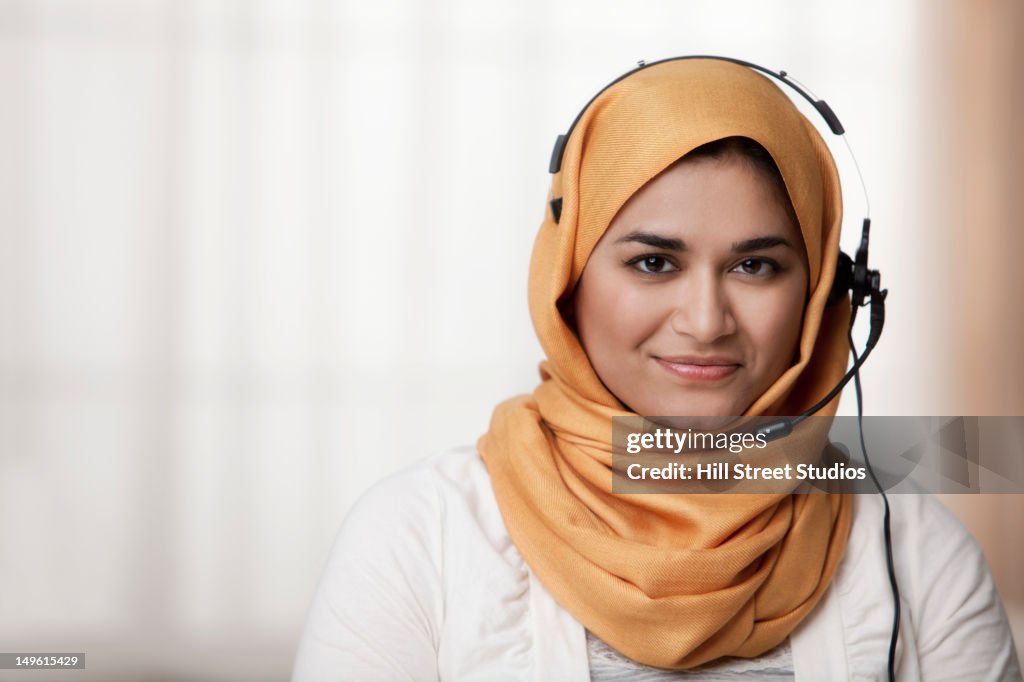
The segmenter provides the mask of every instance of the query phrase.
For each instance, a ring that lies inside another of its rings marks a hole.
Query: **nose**
[[[716,341],[735,332],[737,327],[725,283],[713,272],[692,272],[678,296],[676,306],[671,318],[671,327],[676,333],[689,336],[700,344],[711,345]]]

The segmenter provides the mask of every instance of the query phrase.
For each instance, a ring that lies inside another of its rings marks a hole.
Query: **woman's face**
[[[594,369],[607,388],[632,411],[645,416],[712,416],[741,415],[794,361],[807,293],[808,269],[803,241],[773,180],[743,157],[729,153],[719,158],[684,159],[665,170],[634,194],[616,215],[587,262],[574,296],[573,309],[578,335]]]

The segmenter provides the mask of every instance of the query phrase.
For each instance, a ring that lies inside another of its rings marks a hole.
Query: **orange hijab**
[[[825,307],[838,255],[841,218],[840,183],[832,156],[815,129],[776,85],[746,67],[715,60],[695,59],[654,64],[620,81],[600,95],[582,115],[566,147],[561,170],[553,177],[551,197],[565,197],[559,224],[547,210],[533,249],[529,281],[529,304],[533,322],[547,358],[540,366],[541,383],[532,394],[503,401],[494,411],[489,430],[478,442],[505,524],[521,555],[553,597],[590,631],[627,656],[647,665],[677,669],[691,668],[723,656],[755,657],[780,644],[813,608],[829,584],[846,546],[853,504],[848,496],[820,494],[612,494],[612,416],[635,416],[600,382],[574,332],[559,313],[558,302],[570,297],[592,251],[621,205],[644,184],[696,146],[729,136],[746,136],[763,144],[778,164],[796,213],[808,255],[810,290],[796,362],[749,408],[747,414],[797,415],[823,397],[846,372],[849,306]],[[818,414],[835,415],[838,397]]]

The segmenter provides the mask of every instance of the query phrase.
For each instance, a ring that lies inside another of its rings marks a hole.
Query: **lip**
[[[685,379],[710,382],[723,380],[736,372],[741,364],[732,359],[719,356],[674,356],[670,357],[656,357],[657,362],[667,371],[674,375]]]

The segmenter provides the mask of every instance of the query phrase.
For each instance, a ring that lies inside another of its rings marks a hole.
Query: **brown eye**
[[[765,259],[755,258],[750,258],[739,263],[736,267],[741,273],[755,277],[768,277],[776,273],[779,268],[774,262]]]
[[[648,255],[639,257],[629,262],[629,265],[646,274],[662,274],[673,270],[674,266],[667,257],[655,255]]]

